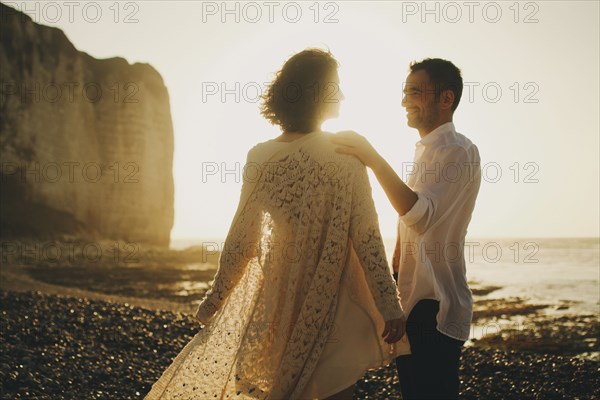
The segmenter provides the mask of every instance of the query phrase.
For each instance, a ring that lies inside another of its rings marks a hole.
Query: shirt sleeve
[[[362,164],[357,170],[353,183],[351,213],[350,218],[350,238],[365,273],[366,280],[376,306],[385,321],[402,317],[403,313],[400,303],[398,289],[390,272],[385,253],[384,247],[379,228],[378,218],[372,196],[372,192],[366,169]]]
[[[444,146],[436,152],[432,161],[427,163],[427,170],[421,171],[420,178],[413,189],[418,198],[412,208],[400,218],[407,227],[414,230],[419,234],[423,234],[462,199],[466,191],[475,190],[480,178],[480,169],[478,151],[475,144],[468,150],[458,145]]]
[[[259,236],[260,219],[252,209],[243,208],[235,214],[240,216],[234,220],[220,255],[218,269],[211,288],[206,293],[195,314],[196,319],[205,324],[210,322],[243,276],[249,261],[256,253]],[[249,181],[244,174],[239,207],[244,207],[241,200],[248,197],[246,193],[250,188]],[[246,165],[252,160],[251,150],[248,154]]]

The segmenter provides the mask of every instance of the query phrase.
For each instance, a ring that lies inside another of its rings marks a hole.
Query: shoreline
[[[500,299],[489,295],[503,288],[499,286],[486,286],[473,281],[474,307],[469,339],[465,343],[465,347],[484,347],[503,350],[524,350],[536,352],[540,354],[546,352],[596,361],[600,361],[600,332],[598,316],[572,313],[568,306],[534,303],[525,298],[514,297]],[[51,294],[76,300],[83,299],[104,301],[117,305],[137,307],[156,312],[169,312],[184,316],[191,316],[196,312],[198,300],[193,301],[186,296],[179,301],[119,294],[124,290],[117,289],[115,294],[50,283],[32,277],[27,270],[15,265],[3,265],[0,269],[0,289],[7,291]],[[87,275],[91,276],[93,281],[103,276],[107,271],[100,269],[89,269]],[[50,269],[51,273],[41,276],[66,274],[63,270],[57,271]],[[193,298],[199,297],[197,292]]]
[[[84,298],[92,300],[100,300],[117,304],[130,305],[155,311],[169,311],[175,313],[191,314],[195,312],[196,306],[191,304],[181,303],[158,299],[152,299],[130,296],[126,296],[114,294],[109,294],[66,286],[53,284],[34,279],[24,272],[17,268],[4,266],[0,270],[0,290],[16,292],[34,292],[39,291],[45,293],[67,297]]]

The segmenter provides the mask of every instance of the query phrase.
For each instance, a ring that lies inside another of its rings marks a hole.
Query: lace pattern
[[[380,233],[366,168],[355,158],[335,153],[325,134],[314,133],[291,144],[262,165],[260,177],[254,181],[244,180],[240,203],[225,243],[213,285],[199,307],[195,316],[206,325],[183,349],[152,388],[146,399],[295,399],[300,396],[316,365],[333,325],[341,277],[348,262],[352,245],[356,252],[375,305],[384,320],[399,318],[402,314],[396,285],[390,273]]]

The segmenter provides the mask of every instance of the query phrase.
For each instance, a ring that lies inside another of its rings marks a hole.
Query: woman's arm
[[[219,266],[212,286],[206,293],[196,312],[195,317],[204,324],[209,323],[238,283],[244,274],[249,261],[255,255],[255,248],[254,239],[249,238],[244,241],[233,239],[225,242],[225,246],[221,253],[219,261]],[[241,229],[236,225],[235,229]]]
[[[219,259],[219,266],[212,286],[206,293],[195,314],[196,319],[205,324],[209,323],[244,275],[249,261],[256,256],[262,216],[257,213],[251,205],[245,204],[253,185],[246,178],[244,173],[240,198],[240,202]],[[248,153],[246,165],[253,159],[251,149]]]
[[[401,307],[397,285],[391,274],[386,258],[384,247],[379,228],[378,218],[372,196],[371,188],[365,166],[357,166],[353,181],[350,227],[350,237],[355,250],[363,268],[368,285],[376,306],[385,321],[385,327],[382,335],[387,343],[394,343],[401,339],[405,332],[406,319]]]

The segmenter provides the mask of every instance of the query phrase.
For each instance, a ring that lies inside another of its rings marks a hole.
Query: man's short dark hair
[[[454,94],[454,101],[452,105],[452,111],[455,111],[461,99],[463,88],[463,82],[460,69],[455,66],[452,62],[438,58],[428,58],[419,62],[413,61],[410,65],[411,74],[422,69],[428,74],[431,83],[435,85],[436,91],[435,95],[438,100],[441,94],[441,93],[447,90],[451,90]]]

